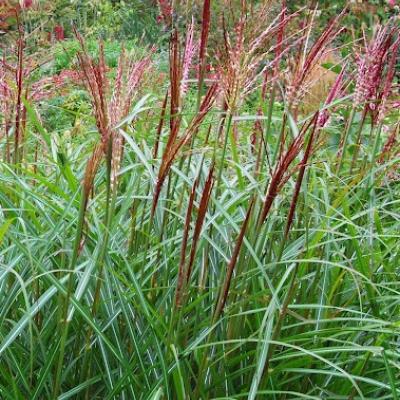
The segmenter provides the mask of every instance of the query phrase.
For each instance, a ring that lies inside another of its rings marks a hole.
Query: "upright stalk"
[[[22,111],[22,102],[23,80],[23,61],[24,45],[23,28],[21,22],[20,23],[18,12],[17,15],[17,20],[19,36],[18,39],[18,62],[16,72],[15,71],[16,76],[17,96],[16,103],[15,126],[14,154],[14,164],[16,165],[19,163],[20,159],[19,155],[20,151],[19,149],[20,143]]]
[[[229,135],[229,133],[231,126],[233,118],[233,116],[230,110],[228,109],[227,113],[228,113],[227,123],[226,124],[225,131],[225,135],[223,149],[221,159],[219,165],[218,175],[217,176],[216,187],[217,195],[221,183],[222,175],[222,171],[223,171],[226,154]],[[218,143],[218,139],[216,142]]]
[[[116,195],[117,183],[113,182],[114,187],[112,188],[111,176],[112,174],[112,160],[113,138],[113,134],[111,134],[108,141],[106,164],[107,169],[106,176],[106,190],[105,213],[104,224],[105,228],[104,235],[98,258],[97,258],[96,263],[98,267],[98,272],[92,308],[91,313],[93,318],[95,318],[99,307],[101,289],[103,280],[102,278],[104,269],[106,252],[108,247],[108,243],[110,234],[111,218],[115,203]],[[84,358],[82,371],[83,375],[83,381],[86,381],[91,372],[91,367],[90,358],[91,360],[90,344],[93,332],[91,327],[89,329],[86,338],[85,354]],[[88,398],[90,391],[90,386],[87,386],[85,397]]]
[[[355,107],[352,107],[350,115],[346,125],[345,133],[344,134],[343,141],[339,149],[339,161],[337,167],[336,173],[339,174],[340,171],[343,163],[344,156],[346,151],[346,147],[348,139],[351,129],[355,117],[356,109]]]
[[[87,201],[87,192],[83,186],[82,188],[81,199],[76,233],[73,246],[73,250],[69,267],[69,277],[67,285],[67,291],[64,300],[60,306],[61,311],[60,332],[60,345],[58,361],[55,374],[55,379],[53,393],[53,399],[57,399],[59,392],[61,381],[61,375],[64,359],[66,342],[68,335],[69,326],[68,313],[70,299],[72,295],[74,276],[73,272],[75,270],[78,257],[84,222],[85,213]]]

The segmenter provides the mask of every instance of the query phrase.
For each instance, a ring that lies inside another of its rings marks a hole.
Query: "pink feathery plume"
[[[192,65],[193,60],[196,50],[196,46],[194,43],[194,20],[193,18],[187,30],[186,37],[185,49],[183,59],[182,73],[181,82],[181,95],[183,95],[187,92],[188,88],[188,83],[187,81],[189,76],[189,72]]]
[[[168,24],[171,24],[172,20],[173,8],[172,10],[171,2],[168,0],[158,0],[158,4],[160,9],[162,19]]]
[[[106,71],[104,57],[104,50],[102,45],[100,45],[99,54],[99,63],[95,63],[93,59],[89,56],[83,41],[83,39],[78,33],[77,37],[81,44],[83,50],[77,53],[79,63],[83,76],[85,84],[91,96],[92,103],[97,127],[100,134],[104,153],[106,153],[111,133],[109,120],[109,116],[107,104],[107,95],[109,91],[109,84],[106,75]]]
[[[111,125],[114,126],[119,122],[122,116],[122,110],[121,106],[123,93],[124,90],[123,85],[124,76],[126,71],[126,64],[127,64],[126,60],[125,49],[123,48],[119,57],[117,69],[116,76],[114,84],[114,88],[109,106],[109,112]]]
[[[129,114],[136,93],[139,87],[145,73],[148,71],[151,64],[151,56],[154,49],[153,48],[149,55],[142,60],[128,64],[126,58],[125,51],[122,51],[118,64],[117,73],[114,83],[114,88],[109,108],[110,121],[112,129],[124,118]],[[123,155],[123,137],[116,131],[113,140],[112,176],[112,185],[116,185],[117,177]]]
[[[271,68],[276,70],[283,54],[291,48],[292,44],[285,46],[284,30],[287,25],[298,13],[286,15],[287,10],[283,2],[283,8],[276,18],[270,21],[267,7],[257,11],[258,22],[254,25],[254,18],[250,18],[242,13],[232,33],[226,26],[223,19],[223,28],[224,41],[216,56],[217,60],[216,69],[228,108],[233,109],[237,108],[245,96],[252,92],[262,81],[266,84],[265,75]],[[268,84],[272,83],[276,77],[271,73],[268,80]],[[266,63],[270,54],[275,54],[271,61]]]
[[[4,63],[0,63],[0,112],[2,127],[3,128],[0,132],[0,138],[8,135],[9,130],[11,127],[11,122],[13,105],[15,101],[15,97],[9,83],[7,71],[4,65]]]
[[[21,2],[20,0],[20,5],[22,9],[27,9],[32,7],[33,5],[33,0],[22,0]]]
[[[277,42],[275,54],[275,58],[274,62],[275,66],[274,68],[275,72],[274,73],[275,77],[278,75],[280,62],[282,57],[283,45],[284,36],[285,32],[285,28],[287,24],[288,20],[286,19],[286,15],[287,9],[285,0],[282,0],[282,8],[280,16],[280,25],[277,38]]]
[[[364,39],[365,45],[363,54],[357,54],[357,64],[358,68],[354,100],[355,104],[358,105],[365,104],[370,110],[374,110],[376,107],[377,93],[382,79],[382,75],[388,55],[388,51],[391,45],[393,29],[389,29],[388,25],[385,27],[379,26],[376,31],[370,43],[366,43],[366,39]]]
[[[393,82],[396,70],[396,65],[398,57],[398,52],[400,45],[400,37],[398,31],[398,36],[392,47],[389,49],[390,57],[389,62],[388,62],[386,75],[383,88],[379,96],[379,99],[377,111],[377,123],[380,123],[384,118],[387,112],[388,108],[388,99],[393,89]]]
[[[123,111],[124,115],[127,115],[129,111],[132,104],[132,100],[134,99],[134,95],[137,91],[142,81],[144,75],[150,70],[151,66],[151,58],[155,50],[155,47],[152,47],[149,52],[149,55],[139,61],[133,62],[130,63],[129,68],[127,72],[125,96],[123,104]]]

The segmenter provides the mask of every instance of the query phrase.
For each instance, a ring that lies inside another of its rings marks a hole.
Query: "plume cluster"
[[[114,188],[116,184],[116,179],[121,161],[122,156],[123,142],[122,138],[115,129],[116,125],[124,119],[128,115],[145,73],[147,73],[151,67],[151,55],[154,49],[149,51],[149,55],[139,61],[130,61],[123,50],[119,59],[115,81],[111,84],[107,75],[107,68],[105,60],[103,43],[99,44],[99,57],[98,61],[91,57],[87,49],[84,41],[81,35],[77,31],[76,34],[81,46],[81,50],[77,55],[82,79],[91,97],[96,124],[100,135],[101,144],[104,155],[108,155],[109,150],[111,147],[111,155],[112,173],[111,180]],[[85,185],[91,186],[90,182]],[[94,176],[92,173],[87,176]],[[98,156],[93,158],[97,160]],[[91,165],[90,169],[94,169]]]
[[[193,23],[189,24],[186,45],[182,58],[181,55],[178,31],[174,30],[171,34],[170,47],[170,90],[170,131],[162,157],[153,198],[152,214],[154,214],[163,185],[167,177],[173,163],[181,150],[193,137],[211,109],[218,92],[218,84],[214,84],[209,87],[200,104],[198,111],[192,118],[187,127],[180,132],[182,119],[180,114],[181,110],[182,95],[185,91],[185,83],[183,80],[184,76],[188,74],[189,66],[192,61],[194,53],[193,40]]]
[[[284,33],[285,28],[297,14],[287,15],[287,10],[285,6],[276,17],[271,19],[271,9],[268,5],[248,10],[244,1],[242,3],[242,9],[238,20],[234,25],[233,33],[228,29],[226,19],[222,18],[223,42],[217,51],[216,57],[217,61],[216,68],[217,76],[221,84],[227,106],[232,110],[240,106],[242,100],[259,85],[260,80],[273,66],[276,70],[283,53]]]
[[[372,38],[368,42],[365,32],[363,47],[356,55],[357,70],[356,85],[354,96],[355,105],[361,105],[372,114],[374,121],[378,121],[383,120],[387,106],[387,101],[391,93],[392,89],[400,41],[399,32],[399,28],[394,21],[389,21],[385,26],[378,25],[375,30]]]

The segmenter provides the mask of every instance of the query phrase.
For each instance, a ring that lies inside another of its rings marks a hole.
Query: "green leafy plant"
[[[291,13],[285,5],[266,1],[247,7],[247,2],[228,2],[218,11],[208,0],[202,4],[201,24],[180,22],[178,11],[168,3],[168,49],[122,44],[115,42],[95,42],[76,31],[76,39],[56,44],[50,65],[40,65],[31,80],[23,78],[19,87],[11,66],[18,60],[21,72],[30,66],[24,50],[23,58],[7,51],[0,62],[0,102],[2,118],[0,148],[0,397],[6,399],[360,399],[398,399],[400,394],[399,319],[399,190],[398,177],[400,128],[395,69],[400,38],[394,19],[365,34],[365,43],[350,43],[354,57],[346,57],[338,68],[326,65],[336,77],[327,94],[310,110],[303,112],[315,67],[322,64],[334,45],[342,42],[342,13],[320,30],[317,11],[305,18],[302,12]],[[54,69],[74,79],[63,82],[64,95],[35,97],[31,88],[53,89]],[[216,20],[221,20],[220,33],[211,31]],[[19,146],[12,147],[19,122]],[[24,118],[16,118],[16,109],[24,110]]]

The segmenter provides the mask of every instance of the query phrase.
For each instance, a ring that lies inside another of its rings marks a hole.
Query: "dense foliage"
[[[1,56],[0,61],[0,399],[280,399],[396,399],[400,398],[399,306],[400,222],[399,203],[400,122],[399,62],[400,34],[398,7],[394,2],[368,2],[378,13],[343,10],[341,1],[326,3],[298,2],[220,0],[160,1],[0,1]]]

